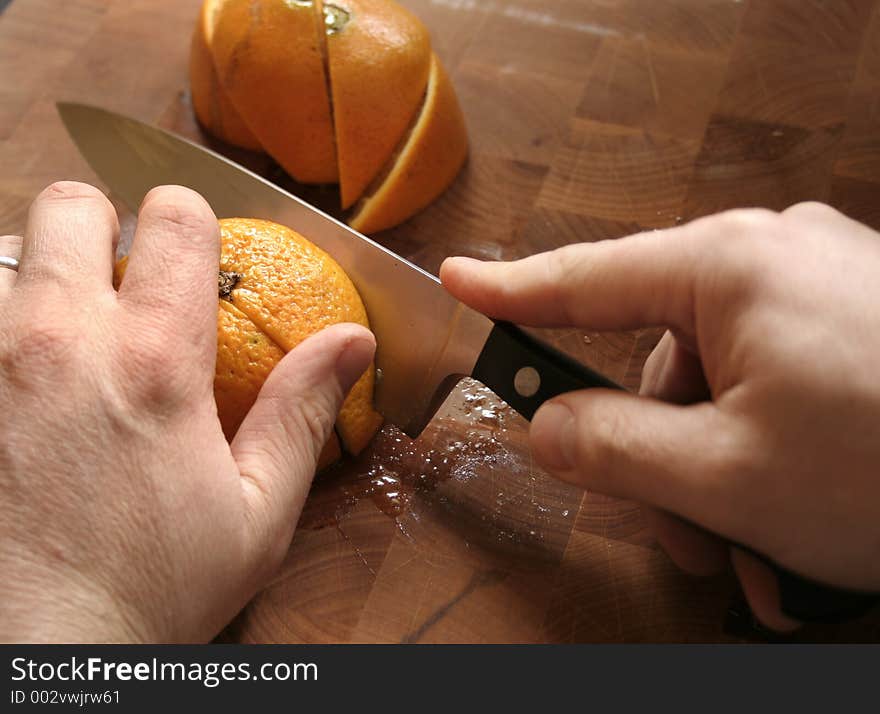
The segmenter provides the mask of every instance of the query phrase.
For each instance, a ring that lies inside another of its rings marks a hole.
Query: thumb
[[[734,440],[725,416],[710,403],[687,406],[674,405],[647,398],[609,390],[592,389],[563,395],[545,404],[533,417],[530,433],[531,450],[536,461],[550,473],[560,479],[600,493],[636,501],[674,513],[716,532],[722,532],[731,526],[724,514],[732,511],[733,487],[728,466],[736,462],[730,456]]]
[[[333,428],[339,409],[348,391],[369,365],[375,350],[375,339],[368,330],[356,324],[340,324],[328,328],[306,339],[284,357],[271,373],[260,391],[259,397],[240,427],[231,445],[232,454],[238,464],[248,511],[258,544],[272,546],[279,537],[284,547],[291,536],[309,489],[320,453]]]

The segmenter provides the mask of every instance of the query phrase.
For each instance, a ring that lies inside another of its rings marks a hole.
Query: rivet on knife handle
[[[489,336],[473,370],[472,376],[485,384],[527,419],[531,419],[540,406],[547,400],[564,393],[594,387],[622,389],[619,385],[568,356],[530,336],[510,323],[497,322]]]

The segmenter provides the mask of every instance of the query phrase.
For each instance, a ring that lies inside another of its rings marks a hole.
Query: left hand
[[[61,182],[44,189],[32,205],[24,237],[0,237],[0,254],[21,259],[19,272],[0,267],[0,585],[0,641],[155,641],[207,641],[219,632],[276,569],[287,550],[320,454],[346,392],[369,365],[375,345],[372,335],[359,325],[337,325],[308,339],[284,357],[271,374],[231,445],[224,440],[213,397],[218,311],[219,226],[207,202],[187,188],[163,187],[151,191],[143,201],[125,280],[117,294],[111,280],[118,226],[113,206],[99,190],[83,184]]]

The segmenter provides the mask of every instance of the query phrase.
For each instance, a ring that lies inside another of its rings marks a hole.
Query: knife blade
[[[328,252],[351,277],[364,302],[377,344],[376,364],[378,373],[375,401],[377,410],[412,437],[417,436],[458,381],[469,375],[486,385],[528,419],[544,401],[561,393],[587,387],[619,388],[612,381],[507,323],[496,323],[454,299],[443,289],[438,278],[261,177],[213,151],[164,130],[98,107],[74,103],[57,103],[61,119],[78,148],[100,179],[135,213],[148,190],[160,184],[180,184],[199,192],[208,202],[218,217],[260,217],[291,227]]]

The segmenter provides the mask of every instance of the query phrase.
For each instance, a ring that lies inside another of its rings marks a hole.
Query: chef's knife
[[[190,187],[205,197],[218,217],[256,217],[272,220],[297,230],[332,255],[349,274],[363,299],[377,343],[376,364],[381,376],[376,385],[376,408],[391,422],[416,437],[454,385],[467,374],[485,384],[529,420],[544,401],[567,391],[597,387],[620,389],[610,380],[507,323],[494,322],[450,297],[435,277],[257,175],[214,152],[175,135],[103,109],[80,104],[64,103],[57,105],[62,120],[86,160],[119,199],[135,213],[147,192],[156,185],[175,184]],[[771,563],[780,576],[784,611],[798,619],[828,619],[866,609],[870,603],[863,594],[832,590],[793,575]]]

